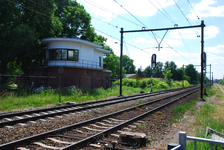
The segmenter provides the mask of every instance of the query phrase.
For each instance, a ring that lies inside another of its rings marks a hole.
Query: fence
[[[213,150],[213,146],[214,144],[219,145],[224,145],[224,141],[220,141],[209,139],[195,137],[189,136],[186,135],[186,132],[181,132],[183,131],[179,132],[179,145],[171,149],[172,150],[186,150],[186,140],[189,140],[194,141],[194,150],[197,150],[197,142],[201,142],[210,143],[210,150]]]

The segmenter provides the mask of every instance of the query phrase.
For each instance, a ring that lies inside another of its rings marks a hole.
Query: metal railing
[[[194,150],[197,150],[197,142],[201,142],[210,143],[210,150],[213,150],[213,146],[214,144],[219,145],[224,145],[224,141],[221,141],[209,139],[201,138],[189,136],[186,135],[186,132],[184,132],[180,131],[179,134],[179,145],[171,149],[172,150],[186,150],[186,140],[190,140],[194,141]]]
[[[99,63],[100,62],[97,62],[86,60],[79,59],[78,61],[62,60],[48,60],[46,64],[44,65],[47,66],[61,66],[76,67],[86,68],[97,69],[103,69],[102,63],[102,61],[100,66]]]

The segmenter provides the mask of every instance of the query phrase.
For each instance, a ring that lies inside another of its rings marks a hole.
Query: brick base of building
[[[29,77],[28,82],[29,80],[29,84],[33,84],[38,87],[45,84],[46,85],[50,86],[53,88],[58,88],[59,86],[60,81],[61,83],[61,87],[76,86],[80,88],[87,89],[92,89],[96,88],[101,87],[109,88],[111,86],[110,83],[110,72],[103,70],[91,69],[83,68],[67,67],[63,67],[63,73],[59,74],[59,67],[47,67],[45,68],[36,68]]]

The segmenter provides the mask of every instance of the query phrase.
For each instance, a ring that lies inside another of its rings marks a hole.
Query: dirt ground
[[[179,143],[179,133],[180,131],[184,131],[186,132],[188,136],[195,136],[195,129],[199,128],[200,127],[195,124],[194,125],[195,119],[195,115],[191,115],[188,111],[183,115],[184,117],[177,123],[173,123],[164,139],[161,139],[157,141],[153,142],[149,145],[148,145],[146,150],[167,150],[167,145],[171,143]],[[196,110],[200,110],[204,103],[207,103],[199,100],[197,101]],[[206,101],[214,101],[216,96],[215,94],[214,96],[210,97],[207,98]],[[221,90],[223,93],[224,95],[224,90],[217,84],[216,84]]]
[[[189,114],[191,113],[187,112],[183,115],[184,117],[177,123],[173,123],[169,130],[168,134],[166,135],[164,139],[161,139],[155,142],[152,142],[150,146],[149,144],[147,147],[148,149],[146,150],[167,150],[167,145],[171,143],[179,143],[179,133],[180,131],[184,131],[186,132],[188,136],[195,136],[194,130],[199,127],[196,125],[194,125],[195,119],[195,115],[191,115]],[[197,101],[197,110],[199,110],[202,105],[206,102],[202,101]]]

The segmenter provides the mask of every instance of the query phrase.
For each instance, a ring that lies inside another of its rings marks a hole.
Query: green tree
[[[164,78],[163,67],[163,63],[161,62],[157,62],[156,65],[156,67],[153,71],[153,77],[162,78]]]
[[[184,76],[183,72],[184,74],[183,69],[183,67],[179,68],[178,68],[176,72],[176,80],[181,81],[179,80],[183,80],[183,74]]]
[[[164,69],[163,70],[165,74],[167,71],[167,70],[171,70],[172,75],[172,79],[175,80],[177,80],[177,65],[172,61],[170,62],[166,61],[164,65]]]
[[[61,27],[60,20],[56,17],[54,17],[54,11],[56,8],[53,0],[49,0],[47,1],[43,0],[39,0],[38,2],[26,0],[18,0],[15,4],[9,1],[0,1],[0,18],[1,22],[0,31],[1,32],[0,37],[0,42],[2,55],[0,56],[0,60],[1,69],[3,73],[12,72],[12,69],[19,68],[26,72],[33,69],[31,68],[44,56],[44,52],[40,44],[40,39],[47,37],[53,37],[56,33],[60,33]],[[40,11],[42,13],[36,13]],[[26,9],[31,8],[33,9]]]
[[[126,74],[134,74],[135,72],[135,68],[136,68],[134,64],[133,65],[134,60],[130,59],[127,55],[123,55],[122,64],[125,70],[126,70]]]
[[[196,84],[197,82],[197,73],[196,69],[195,69],[193,64],[188,64],[190,65],[186,66],[185,73],[185,75],[189,77],[190,79],[189,83],[192,84]]]
[[[59,18],[59,19],[62,24],[63,29],[62,30],[62,34],[57,35],[59,36],[63,36],[68,37],[83,35],[85,31],[86,33],[91,32],[90,25],[91,27],[91,18],[84,8],[84,6],[80,5],[77,1],[67,0],[55,0],[56,6],[57,6],[57,10],[55,12],[55,16]]]
[[[165,76],[167,84],[171,87],[172,83],[171,79],[172,75],[171,70],[167,70]]]
[[[145,68],[144,72],[146,77],[151,77],[151,67],[149,66]]]
[[[138,68],[137,72],[137,76],[140,77],[142,77],[142,72],[140,68]]]

